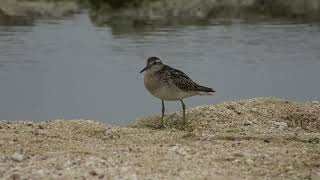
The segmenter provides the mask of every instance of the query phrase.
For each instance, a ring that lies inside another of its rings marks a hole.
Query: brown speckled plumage
[[[164,65],[162,69],[157,72],[157,73],[161,79],[162,80],[166,82],[171,83],[176,86],[180,89],[184,91],[191,91],[210,92],[216,92],[212,89],[207,87],[201,86],[196,83],[183,72],[179,70],[166,65]]]
[[[178,101],[178,100],[182,103],[183,113],[183,118],[185,121],[185,105],[182,99],[189,97],[197,95],[211,95],[211,93],[215,92],[213,89],[199,85],[195,82],[183,72],[177,69],[171,67],[162,63],[160,59],[156,57],[151,57],[147,59],[146,66],[140,73],[145,72],[144,79],[144,83],[147,90],[154,96],[162,100],[162,120],[163,118],[165,109],[164,105],[164,101]]]

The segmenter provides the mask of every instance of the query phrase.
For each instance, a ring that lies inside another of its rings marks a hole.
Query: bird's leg
[[[163,99],[162,102],[162,114],[161,119],[163,123],[163,121],[165,111],[165,107]]]
[[[186,107],[182,99],[180,100],[182,105],[183,111],[183,121],[185,121],[185,109]]]

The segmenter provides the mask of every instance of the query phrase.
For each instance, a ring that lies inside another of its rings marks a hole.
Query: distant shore
[[[301,103],[273,98],[256,98],[245,100],[191,108],[187,110],[187,122],[181,122],[181,112],[167,113],[162,123],[159,116],[148,117],[134,121],[130,126],[121,128],[90,120],[55,120],[43,122],[20,122],[0,121],[0,178],[9,179],[41,179],[46,178],[61,179],[80,178],[121,179],[241,179],[320,179],[320,105],[318,101]]]
[[[21,18],[36,18],[43,17],[58,18],[77,12],[79,9],[79,4],[75,1],[65,0],[67,1],[56,1],[36,0],[1,0],[0,9],[0,18],[4,19],[5,17],[10,18],[18,17]]]
[[[239,1],[231,0],[224,0],[222,1],[214,0],[140,0],[88,0],[91,4],[91,15],[93,22],[99,25],[108,24],[114,25],[119,23],[134,26],[144,24],[152,25],[163,24],[173,24],[196,23],[200,21],[213,20],[219,20],[230,21],[234,20],[251,21],[259,22],[260,21],[280,20],[304,22],[320,22],[320,0],[243,0]]]
[[[98,25],[125,25],[129,26],[144,25],[148,25],[184,23],[197,23],[208,20],[221,20],[228,21],[235,20],[253,21],[276,20],[285,20],[303,22],[320,22],[320,0],[274,0],[270,1],[260,0],[245,0],[241,1],[227,0],[222,1],[210,0],[191,0],[187,1],[183,0],[110,0],[80,0],[76,1],[70,0],[60,0],[56,1],[42,0],[2,0],[0,7],[0,23],[5,19],[17,17],[34,18],[45,17],[58,18],[75,13],[82,7],[90,10],[90,16],[92,21]]]

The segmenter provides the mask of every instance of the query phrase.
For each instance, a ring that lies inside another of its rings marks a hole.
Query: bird
[[[183,72],[170,66],[165,64],[157,57],[153,56],[154,57],[149,57],[146,61],[146,66],[139,72],[141,73],[145,72],[144,75],[144,85],[147,90],[154,96],[158,98],[162,101],[162,112],[161,121],[163,121],[165,110],[165,106],[164,101],[180,101],[182,106],[183,112],[183,121],[185,121],[185,114],[186,106],[182,99],[198,95],[211,95],[216,91],[211,88],[200,85],[196,83],[189,77]]]

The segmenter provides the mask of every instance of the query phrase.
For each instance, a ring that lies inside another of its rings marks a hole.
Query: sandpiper
[[[185,120],[185,111],[186,107],[182,99],[189,97],[197,95],[212,95],[211,93],[215,92],[213,89],[199,85],[196,83],[183,72],[177,69],[171,67],[162,63],[162,61],[157,57],[149,57],[146,63],[146,67],[141,70],[140,73],[145,71],[144,78],[144,84],[147,90],[154,96],[162,100],[162,115],[161,120],[163,120],[165,110],[164,101],[180,101],[182,105],[183,113],[183,120]]]

